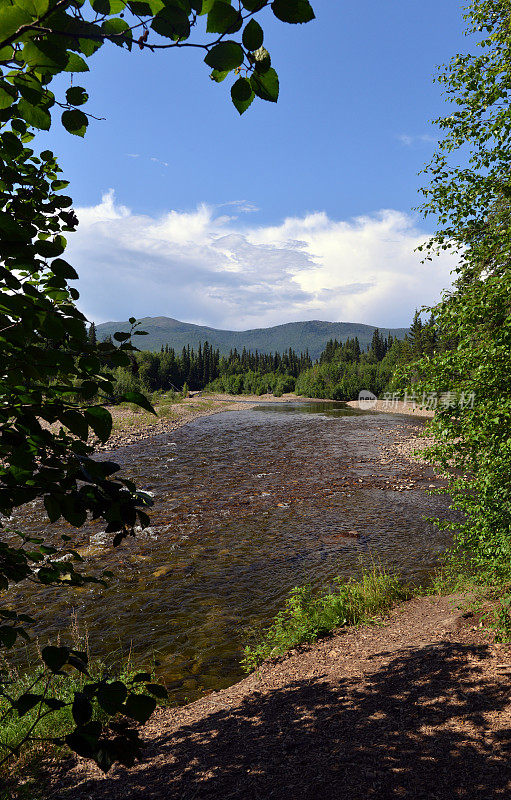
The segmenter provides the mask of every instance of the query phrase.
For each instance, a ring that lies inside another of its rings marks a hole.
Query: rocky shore
[[[430,409],[422,408],[417,405],[412,404],[401,401],[397,401],[391,400],[377,400],[371,403],[370,410],[386,413],[388,413],[412,415],[416,417],[432,418],[434,415],[434,411]],[[357,400],[347,401],[347,405],[353,408],[360,408],[358,399]]]
[[[96,450],[110,450],[139,442],[153,436],[171,432],[195,419],[226,411],[252,407],[259,403],[272,402],[304,402],[308,399],[290,393],[277,398],[273,395],[245,395],[209,394],[197,393],[192,396],[175,403],[155,407],[157,417],[134,407],[120,406],[109,407],[113,422],[113,431],[107,443],[103,445],[96,441]],[[327,400],[313,402],[333,402]]]

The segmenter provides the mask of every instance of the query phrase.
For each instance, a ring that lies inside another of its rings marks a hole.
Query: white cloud
[[[160,164],[161,166],[168,167],[169,165],[169,163],[160,159],[156,157],[150,157],[150,160],[153,162]]]
[[[410,147],[416,144],[429,144],[438,142],[438,137],[433,136],[429,134],[414,135],[404,134],[400,134],[396,137],[404,146]]]
[[[97,206],[76,209],[81,225],[69,241],[69,258],[79,273],[80,306],[89,318],[98,321],[125,319],[129,316],[168,316],[196,323],[236,329],[265,326],[306,319],[362,322],[392,327],[407,325],[416,307],[434,303],[450,282],[449,273],[453,266],[446,256],[423,265],[414,249],[426,238],[410,215],[388,209],[347,221],[330,219],[324,211],[288,218],[276,226],[251,225],[237,216],[218,213],[221,206],[229,205],[238,213],[252,210],[252,204],[240,200],[212,207],[201,203],[194,211],[170,211],[156,218],[134,213],[116,202],[111,189]]]

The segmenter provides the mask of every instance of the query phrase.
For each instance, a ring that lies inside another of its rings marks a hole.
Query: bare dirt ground
[[[511,798],[511,647],[495,643],[480,625],[480,614],[467,613],[462,596],[416,598],[395,609],[383,625],[353,629],[293,652],[276,663],[267,663],[240,683],[181,708],[160,711],[143,731],[147,743],[145,759],[132,770],[116,769],[106,776],[80,761],[56,778],[52,797],[68,800],[278,800],[340,800],[345,797],[355,800],[402,798],[432,800]]]

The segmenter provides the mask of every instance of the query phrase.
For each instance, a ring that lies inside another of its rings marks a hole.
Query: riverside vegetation
[[[62,548],[51,546],[42,538],[9,530],[8,520],[13,510],[30,502],[41,501],[50,523],[62,518],[77,529],[90,517],[104,521],[115,545],[150,523],[147,511],[152,499],[129,480],[116,478],[118,464],[93,459],[88,432],[107,442],[113,423],[106,405],[114,396],[112,369],[129,365],[132,329],[114,334],[119,347],[91,344],[86,337],[85,318],[75,305],[80,294],[70,283],[78,274],[64,258],[67,232],[75,231],[77,222],[56,157],[49,149],[36,154],[29,146],[37,130],[49,130],[57,108],[65,130],[83,138],[91,118],[83,109],[89,95],[72,77],[90,70],[87,61],[101,46],[114,44],[128,51],[199,47],[215,83],[234,75],[230,91],[233,104],[242,115],[256,98],[271,102],[278,100],[279,80],[268,50],[263,47],[264,31],[255,17],[267,6],[281,22],[299,24],[315,18],[308,0],[246,0],[235,9],[229,3],[180,0],[179,4],[148,0],[142,3],[127,0],[4,0],[0,17],[0,229],[2,241],[0,272],[0,341],[2,356],[0,395],[0,513],[2,517],[2,540],[0,544],[0,589],[4,594],[0,617],[0,648],[7,654],[28,639],[32,619],[10,607],[5,594],[14,584],[33,582],[65,588],[109,580],[110,574],[87,575],[80,566],[81,558],[63,534]],[[145,690],[106,677],[92,681],[86,651],[58,644],[41,648],[44,676],[42,690],[33,692],[11,681],[8,671],[1,674],[0,695],[6,705],[4,718],[22,717],[36,708],[39,719],[49,717],[67,704],[49,694],[55,675],[70,679],[75,672],[88,676],[86,684],[74,692],[66,745],[85,757],[94,759],[106,772],[117,759],[129,765],[138,751],[138,739],[130,725],[112,731],[95,716],[98,708],[111,718],[120,712],[134,723],[148,720],[162,691],[140,678]],[[122,399],[153,412],[142,392],[126,392]],[[10,744],[0,760],[4,766],[28,740],[26,731],[19,742]],[[58,98],[49,87],[63,87],[57,79],[68,74],[71,83]],[[207,30],[199,41],[188,42],[203,17]],[[29,739],[37,738],[37,730],[29,728]]]
[[[243,0],[244,15],[225,3],[219,4],[185,3],[156,11],[152,3],[138,4],[135,20],[124,19],[125,3],[70,2],[9,0],[0,31],[1,95],[1,153],[4,178],[0,221],[7,246],[2,266],[1,341],[4,359],[1,416],[1,512],[7,516],[13,508],[42,497],[51,522],[62,516],[78,528],[89,514],[105,519],[117,542],[134,531],[135,521],[146,526],[148,498],[128,481],[113,480],[114,471],[95,461],[86,443],[89,427],[105,441],[112,425],[103,403],[116,392],[111,369],[131,369],[129,333],[118,334],[119,350],[105,343],[94,350],[86,340],[82,316],[75,307],[78,294],[67,282],[77,274],[61,257],[65,247],[64,233],[77,225],[54,155],[46,150],[38,156],[27,146],[35,127],[49,128],[55,99],[48,86],[55,74],[88,70],[85,59],[107,40],[128,48],[137,40],[140,48],[154,47],[153,32],[168,38],[167,47],[182,46],[201,11],[208,12],[208,30],[219,35],[203,47],[215,81],[242,67],[248,75],[236,78],[232,88],[233,103],[241,114],[256,97],[276,101],[279,81],[262,44],[262,30],[251,14],[269,4]],[[423,212],[440,220],[437,234],[423,247],[426,260],[445,250],[455,251],[458,261],[456,283],[433,310],[434,323],[445,347],[434,347],[411,364],[396,363],[395,384],[430,393],[451,392],[452,402],[440,408],[428,430],[436,440],[425,456],[449,480],[447,490],[462,518],[453,531],[457,544],[446,565],[448,583],[497,586],[502,595],[500,619],[503,636],[510,629],[507,588],[511,577],[511,320],[509,297],[511,288],[510,137],[511,34],[508,3],[503,0],[473,0],[466,13],[469,31],[482,39],[478,55],[457,55],[439,77],[454,111],[436,122],[444,136],[428,169],[431,183],[424,190]],[[147,685],[141,696],[125,684],[117,693],[116,682],[104,677],[74,692],[71,733],[66,737],[67,744],[107,769],[116,758],[130,763],[133,756],[133,733],[120,730],[114,746],[93,714],[92,699],[106,713],[119,711],[143,722],[155,704]],[[381,588],[398,598],[390,578],[366,578],[367,594],[353,586],[330,594],[328,601],[312,601],[306,589],[295,591],[265,644],[246,654],[251,663],[281,647],[318,635],[341,618],[354,619],[350,609],[373,603]],[[77,585],[92,580],[38,539],[13,536],[2,541],[2,590],[29,578],[40,582]],[[42,649],[47,686],[55,676],[88,671],[87,654],[76,648],[53,646]],[[54,712],[49,692],[37,692],[34,705],[24,686],[14,694],[4,682],[3,693],[9,717],[21,717],[35,707]],[[78,107],[88,99],[84,90],[74,85],[67,90],[61,122],[73,134],[84,135],[89,119]],[[25,635],[30,621],[6,605],[1,611],[0,644],[8,651]],[[279,20],[304,23],[313,16],[309,3],[275,0],[271,7]],[[326,382],[336,358],[310,368],[309,386]],[[129,390],[123,399],[151,408],[141,391]],[[41,429],[40,418],[63,425],[58,435]],[[459,399],[464,391],[474,395],[474,406],[461,409]],[[242,43],[223,40],[224,32],[242,30]],[[377,364],[372,364],[373,388],[380,389]],[[103,401],[87,405],[98,393]]]
[[[337,578],[335,589],[324,593],[314,593],[310,586],[295,587],[286,601],[285,606],[262,636],[254,636],[256,643],[247,645],[242,663],[248,673],[268,658],[274,658],[303,643],[310,643],[340,627],[349,626],[371,622],[390,609],[395,603],[411,596],[413,591],[402,585],[399,579],[380,568],[375,568],[371,571],[365,572],[359,580],[352,579],[347,582]]]

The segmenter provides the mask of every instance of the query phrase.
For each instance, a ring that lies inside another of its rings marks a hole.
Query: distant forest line
[[[429,355],[450,345],[443,341],[433,317],[424,323],[417,312],[405,337],[397,339],[389,332],[386,336],[375,327],[370,344],[363,348],[357,336],[348,338],[343,342],[330,338],[318,359],[312,359],[308,351],[297,353],[292,347],[281,353],[264,353],[233,349],[226,356],[206,341],[196,348],[186,345],[178,352],[168,345],[162,346],[159,352],[135,351],[130,354],[130,368],[119,367],[114,371],[116,394],[119,398],[127,391],[142,391],[149,396],[156,392],[187,392],[191,390],[205,390],[235,394],[273,394],[277,396],[290,392],[305,396],[338,400],[354,400],[362,389],[369,390],[378,395],[396,388],[398,381],[397,375],[399,368],[424,355]],[[95,342],[97,337],[96,329],[93,324],[89,330],[90,341]]]
[[[224,357],[236,349],[240,354],[244,349],[253,353],[285,353],[291,348],[297,353],[308,351],[311,358],[317,361],[330,339],[345,342],[347,338],[358,338],[361,348],[365,350],[371,343],[375,326],[368,324],[314,320],[287,323],[275,326],[241,331],[225,330],[183,322],[169,317],[147,317],[139,320],[143,330],[147,332],[143,344],[145,350],[157,352],[167,345],[179,353],[188,345],[197,352],[199,345],[203,346],[205,342]],[[129,329],[129,323],[116,321],[97,324],[97,335],[99,340],[104,340],[116,332]],[[380,331],[395,338],[404,338],[407,332],[406,328],[385,328],[379,326]]]

